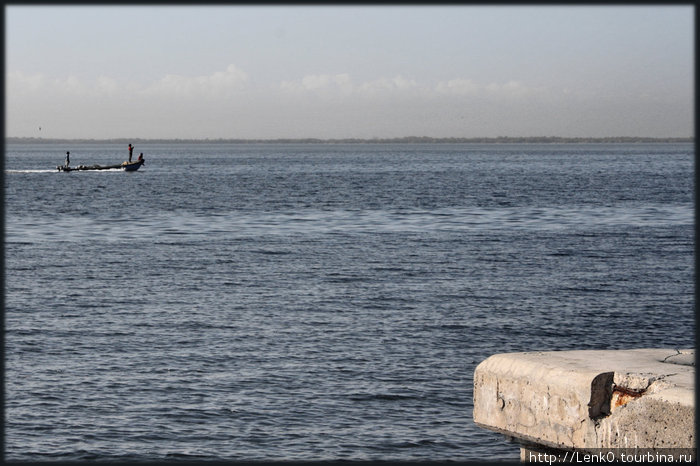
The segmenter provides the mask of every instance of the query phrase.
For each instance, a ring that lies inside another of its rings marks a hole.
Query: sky
[[[225,6],[25,5],[5,5],[5,133],[7,137],[86,138],[274,139],[279,138],[389,138],[409,136],[450,137],[545,136],[578,137],[641,136],[650,137],[690,137],[694,135],[694,7],[690,5],[551,6],[407,5],[387,6],[353,5]]]

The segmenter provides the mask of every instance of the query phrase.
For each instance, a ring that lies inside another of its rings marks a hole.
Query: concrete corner
[[[523,443],[564,450],[588,450],[617,448],[636,449],[695,448],[694,397],[694,350],[654,349],[637,349],[616,351],[573,351],[495,354],[479,364],[474,373],[474,420],[477,425],[513,437]]]

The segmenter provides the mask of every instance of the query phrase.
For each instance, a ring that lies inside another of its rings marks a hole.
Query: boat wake
[[[58,172],[54,169],[52,170],[50,169],[7,169],[6,168],[5,173],[41,173]]]
[[[61,171],[54,169],[6,169],[5,172],[6,174],[33,173],[61,173]],[[96,170],[91,170],[91,172],[96,173],[120,173],[124,170],[120,168],[116,168],[112,169]]]

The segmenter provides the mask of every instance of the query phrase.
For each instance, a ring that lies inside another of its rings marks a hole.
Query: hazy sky
[[[553,136],[592,137],[615,136],[685,137],[694,135],[694,10],[692,6],[418,6],[6,6],[6,136],[58,138],[316,138],[429,136],[438,137]]]

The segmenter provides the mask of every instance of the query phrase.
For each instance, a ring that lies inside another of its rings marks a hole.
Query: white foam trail
[[[6,169],[5,172],[6,174],[11,173],[63,173],[56,169],[20,169],[22,170],[14,169]],[[89,170],[89,172],[94,174],[97,173],[106,173],[110,172],[113,173],[117,172],[120,173],[124,171],[120,168],[114,168],[116,169],[93,170]]]
[[[41,173],[58,172],[58,170],[54,169],[26,169],[20,170],[12,169],[8,169],[4,171],[7,173]]]

